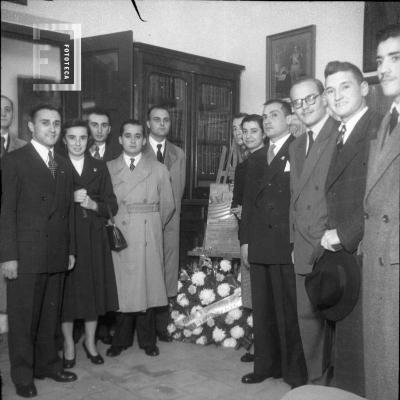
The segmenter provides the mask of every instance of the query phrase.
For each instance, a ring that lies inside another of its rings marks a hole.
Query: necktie
[[[344,145],[344,136],[346,132],[346,128],[345,124],[342,124],[338,134],[336,143],[337,149],[340,152],[342,149]]]
[[[93,156],[94,158],[100,160],[101,158],[100,154],[99,153],[99,148],[96,144],[95,149]]]
[[[267,155],[267,159],[268,165],[270,165],[275,156],[275,154],[274,150],[276,146],[274,143],[271,143],[268,149]]]
[[[396,107],[394,107],[392,111],[389,126],[389,135],[391,134],[396,125],[397,125],[398,121],[399,114]]]
[[[162,144],[157,144],[157,160],[162,163],[164,162],[162,153],[161,152]]]
[[[134,162],[135,160],[134,158],[130,158],[130,167],[129,167],[132,172],[135,168]]]
[[[5,149],[5,139],[2,135],[1,138],[1,147],[0,152],[1,150],[0,157],[1,157],[5,154],[6,150]]]
[[[310,130],[307,132],[309,140],[308,147],[306,154],[306,158],[310,152],[311,149],[314,143],[313,133],[314,132]]]
[[[49,149],[48,156],[48,166],[50,170],[53,177],[54,179],[56,175],[57,165],[57,164],[53,157],[52,153]]]

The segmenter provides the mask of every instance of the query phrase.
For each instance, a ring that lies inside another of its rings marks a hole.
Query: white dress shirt
[[[52,148],[50,149],[47,147],[38,142],[34,139],[32,139],[31,142],[35,149],[38,153],[47,167],[49,166],[48,161],[49,163],[49,159],[48,154],[50,150],[54,159],[54,149]]]
[[[288,134],[283,137],[282,137],[275,141],[271,140],[271,144],[272,142],[275,146],[273,151],[275,156],[278,152],[279,152],[281,148],[289,137],[290,135],[290,133],[288,133]]]
[[[161,148],[160,150],[162,155],[164,155],[165,150],[165,146],[166,140],[165,138],[162,142],[158,142],[153,138],[149,135],[149,142],[155,154],[157,154],[158,149],[157,146],[157,145],[161,144]]]
[[[308,127],[306,127],[306,132],[307,132],[311,130],[313,133],[312,137],[313,135],[314,142],[316,141],[317,137],[322,129],[322,128],[326,122],[329,117],[329,115],[327,112],[325,116],[316,124],[312,126]],[[309,142],[309,138],[307,133],[307,138],[306,155],[308,152]]]
[[[129,169],[130,168],[131,162],[131,158],[134,158],[134,166],[136,167],[140,160],[142,156],[142,153],[140,153],[134,157],[127,155],[124,151],[123,154],[124,160],[125,162]]]
[[[93,158],[94,157],[95,151],[96,146],[98,146],[99,150],[99,154],[101,158],[103,158],[105,153],[106,144],[104,143],[100,144],[102,145],[97,145],[96,143],[92,146],[91,150],[91,154]]]
[[[347,141],[351,133],[354,129],[355,126],[364,114],[367,112],[368,108],[366,105],[365,107],[354,115],[346,122],[342,122],[340,126],[339,127],[338,131],[340,131],[345,124],[346,128],[346,132],[343,136],[343,145]]]
[[[83,168],[84,164],[84,157],[80,158],[82,159],[77,160],[70,158],[71,161],[75,169],[80,176],[82,175]]]

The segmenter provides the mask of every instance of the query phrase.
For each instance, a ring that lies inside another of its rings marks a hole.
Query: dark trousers
[[[167,328],[169,321],[170,316],[169,307],[169,303],[168,305],[160,307],[155,308],[155,319],[156,333],[159,334],[168,334],[167,329]]]
[[[293,265],[275,265],[251,264],[250,271],[252,293],[253,315],[254,349],[255,354],[254,373],[276,377],[282,377],[289,385],[301,385],[307,383],[307,372],[298,325],[297,314],[295,277]]]
[[[14,384],[26,385],[33,382],[33,374],[44,375],[62,370],[62,363],[57,354],[55,335],[59,318],[64,273],[51,274],[43,273],[41,274],[19,274],[17,279],[8,281],[7,287],[8,319],[9,324],[8,341],[11,371],[11,377]]]
[[[127,313],[116,313],[116,329],[112,339],[112,346],[128,347],[133,345],[134,329],[136,328],[139,347],[143,348],[155,346],[156,342],[156,333],[155,326],[154,309],[149,309],[145,312]]]

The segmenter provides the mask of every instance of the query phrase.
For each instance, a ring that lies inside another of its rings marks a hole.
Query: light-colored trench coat
[[[144,311],[149,308],[166,305],[168,303],[164,277],[163,248],[163,229],[171,217],[175,208],[169,173],[165,166],[142,154],[142,157],[134,170],[130,170],[124,160],[123,155],[107,163],[111,176],[114,192],[117,198],[119,209],[114,221],[123,234],[128,244],[127,248],[119,252],[112,252],[118,292],[120,312],[131,312]]]

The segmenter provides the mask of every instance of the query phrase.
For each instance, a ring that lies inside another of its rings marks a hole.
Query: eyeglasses
[[[319,95],[320,97],[320,94],[311,94],[301,99],[297,99],[293,101],[292,100],[292,104],[295,109],[298,109],[302,107],[304,102],[308,105],[312,105],[316,103],[316,100]]]

